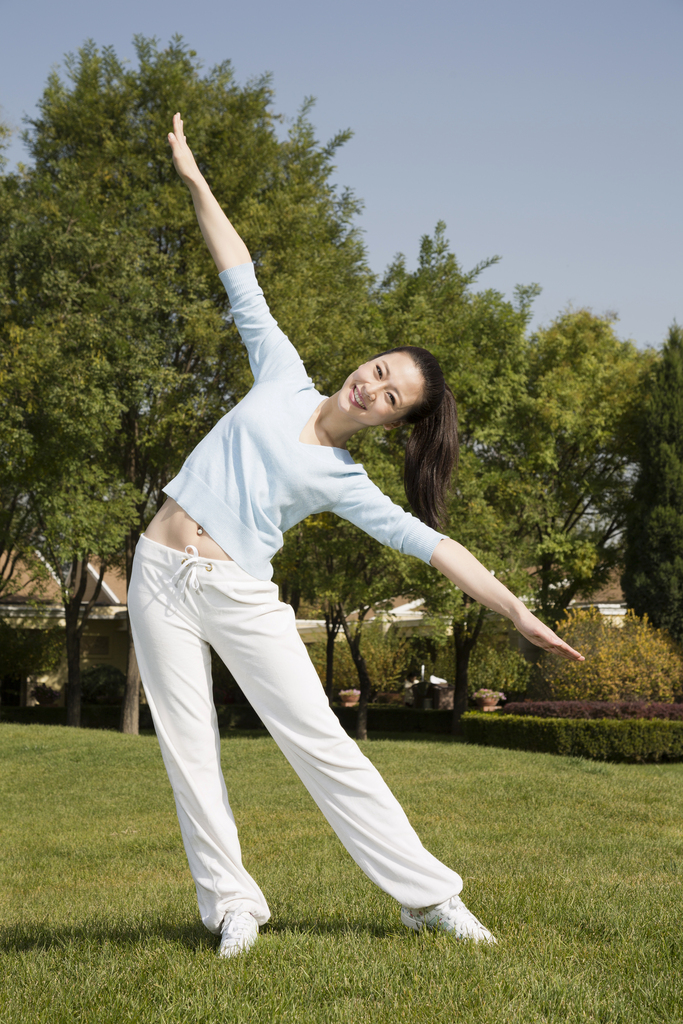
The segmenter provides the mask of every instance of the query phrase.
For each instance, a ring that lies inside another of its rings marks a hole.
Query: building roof
[[[61,605],[60,587],[57,577],[48,565],[49,577],[36,588],[32,575],[24,563],[19,562],[9,584],[0,596],[0,605],[23,605],[37,603],[42,606]],[[126,585],[125,576],[119,569],[107,569],[104,575],[102,587],[95,606],[126,606]],[[100,568],[100,561],[94,560],[88,564],[88,578],[84,598],[86,603],[90,600],[95,590]]]

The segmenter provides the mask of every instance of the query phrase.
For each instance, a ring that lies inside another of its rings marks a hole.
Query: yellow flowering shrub
[[[530,688],[530,696],[554,700],[642,700],[660,702],[671,702],[683,693],[683,658],[680,651],[668,635],[651,624],[647,617],[639,618],[631,610],[618,623],[593,608],[586,610],[572,610],[558,626],[559,635],[585,656],[585,662],[578,663],[543,654],[538,662],[536,679]]]

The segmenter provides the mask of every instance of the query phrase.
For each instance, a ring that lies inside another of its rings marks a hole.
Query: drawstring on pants
[[[187,557],[183,558],[180,566],[171,578],[171,582],[175,587],[180,589],[180,596],[184,598],[186,587],[189,585],[192,590],[197,591],[201,590],[197,570],[201,564],[199,554],[197,548],[192,545],[188,545],[185,549]],[[211,571],[213,567],[210,563],[205,563],[204,567],[207,571]]]

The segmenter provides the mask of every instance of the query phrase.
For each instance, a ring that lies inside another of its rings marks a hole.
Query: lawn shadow
[[[381,913],[375,916],[366,912],[352,913],[299,913],[293,909],[285,909],[280,912],[275,906],[272,918],[260,929],[265,933],[277,935],[285,933],[301,935],[346,935],[369,936],[383,938],[400,933],[406,929],[401,924],[397,914],[395,920]]]
[[[198,952],[215,945],[216,940],[200,922],[145,922],[132,926],[109,924],[99,921],[91,921],[78,925],[57,927],[44,923],[29,925],[21,924],[0,928],[0,950],[4,952],[19,952],[31,950],[47,950],[83,944],[112,945],[123,947],[148,944],[157,940],[179,945]]]
[[[152,944],[159,941],[184,947],[190,951],[199,952],[216,947],[217,939],[199,921],[175,923],[171,921],[147,922],[131,926],[109,924],[99,921],[92,921],[77,925],[58,927],[44,923],[29,925],[21,924],[0,928],[0,952],[46,951],[83,945],[114,945],[122,948]],[[362,917],[355,918],[339,915],[324,917],[288,914],[270,920],[261,930],[264,934],[283,935],[354,935],[381,938],[400,933],[402,929],[398,922],[387,924]]]

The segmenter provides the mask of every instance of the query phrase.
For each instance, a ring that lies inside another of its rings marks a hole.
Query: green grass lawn
[[[228,961],[215,958],[217,941],[200,923],[170,791],[155,738],[94,731],[0,724],[0,1022],[183,1022],[496,1022],[683,1022],[683,765],[607,765],[547,755],[478,747],[434,739],[371,740],[362,745],[397,794],[427,847],[465,877],[464,900],[500,940],[496,948],[461,944],[447,936],[415,935],[400,925],[398,907],[356,868],[275,746],[266,735],[235,735],[223,740],[223,763],[247,865],[268,897],[273,915],[250,954]]]

